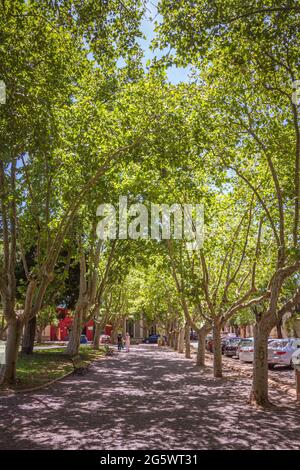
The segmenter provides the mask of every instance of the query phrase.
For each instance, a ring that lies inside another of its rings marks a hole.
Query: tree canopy
[[[300,302],[299,272],[300,268],[299,228],[300,158],[299,104],[295,98],[295,83],[299,67],[299,2],[255,1],[248,5],[239,0],[158,1],[153,47],[161,50],[160,56],[143,67],[142,24],[147,8],[146,2],[128,0],[104,2],[74,0],[52,1],[5,1],[0,4],[0,77],[6,84],[6,104],[0,104],[0,295],[8,338],[6,367],[1,372],[1,381],[14,382],[16,360],[23,330],[23,349],[32,350],[37,317],[39,326],[58,301],[71,306],[76,313],[68,352],[77,353],[82,322],[92,319],[98,324],[142,315],[150,322],[157,322],[166,335],[181,335],[186,324],[201,335],[213,330],[215,345],[215,376],[222,376],[220,335],[227,322],[254,323],[255,353],[252,399],[261,404],[267,403],[267,337],[287,312],[293,313]],[[126,196],[129,204],[143,203],[150,215],[152,204],[204,204],[205,241],[195,250],[190,250],[185,239],[97,240],[97,206],[107,203],[117,206],[121,196]],[[170,65],[191,67],[190,81],[175,84],[167,79],[167,70]]]

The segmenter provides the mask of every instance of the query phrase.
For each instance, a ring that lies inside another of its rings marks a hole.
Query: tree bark
[[[169,338],[170,336],[169,344],[171,348],[174,348],[174,339],[175,335],[174,331],[171,331],[170,335]]]
[[[6,352],[5,366],[1,368],[0,384],[4,384],[11,385],[15,383],[16,379],[16,369],[18,356],[18,352],[21,338],[22,330],[22,322],[17,318],[8,322],[8,326],[6,348],[5,354]]]
[[[169,324],[167,324],[165,329],[166,337],[166,345],[169,346],[170,346],[170,333],[171,325]]]
[[[282,329],[282,319],[280,319],[276,325],[277,335],[278,338],[281,339],[283,338]]]
[[[65,352],[71,356],[77,356],[79,352],[80,343],[80,339],[82,328],[82,319],[83,313],[81,308],[79,308],[76,313],[76,310],[75,312],[71,330],[69,339],[68,344]]]
[[[178,351],[179,353],[183,353],[184,351],[184,335],[185,331],[184,328],[180,328],[179,334],[178,337]]]
[[[25,354],[33,354],[35,336],[36,330],[36,316],[33,317],[33,318],[28,321],[25,325],[22,343],[22,353]]]
[[[174,336],[174,349],[175,351],[178,350],[178,341],[179,335],[178,331],[175,331]]]
[[[222,376],[222,360],[221,339],[221,327],[220,323],[216,322],[213,327],[213,342],[214,354],[213,365],[214,377],[219,378],[223,377]]]
[[[68,343],[66,350],[67,354],[71,356],[75,356],[79,353],[81,330],[82,332],[82,326],[84,315],[88,306],[87,290],[86,269],[86,261],[84,251],[83,253],[82,248],[80,245],[80,283],[78,300],[75,309],[73,322]]]
[[[189,359],[190,358],[191,358],[190,338],[190,326],[188,322],[186,322],[185,327],[185,357]]]
[[[254,327],[254,351],[253,374],[252,388],[250,396],[250,401],[260,406],[266,406],[269,404],[268,393],[268,360],[267,356],[268,336],[269,332],[266,326],[261,324],[262,323],[257,322]]]
[[[236,336],[238,336],[239,337],[241,332],[241,328],[239,326],[235,326],[234,328]]]
[[[205,327],[203,327],[198,330],[198,341],[197,358],[196,362],[197,366],[205,366],[205,345],[206,335],[206,331]]]
[[[117,338],[119,330],[120,329],[122,329],[121,326],[123,319],[123,317],[120,318],[119,317],[113,325],[112,334],[111,333],[112,343],[115,344],[117,343]]]
[[[95,326],[95,329],[93,341],[93,348],[95,349],[99,349],[99,345],[101,330],[101,325],[98,321]]]

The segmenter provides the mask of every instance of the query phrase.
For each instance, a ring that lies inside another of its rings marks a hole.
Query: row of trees
[[[234,283],[240,289],[243,260],[233,269],[230,252],[220,263],[228,271],[225,264],[229,263],[229,272],[223,293],[220,317],[226,317],[243,302],[253,305],[262,304],[263,308],[256,314],[252,399],[261,404],[266,404],[268,400],[267,386],[267,339],[271,330],[282,316],[300,301],[299,278],[299,231],[300,151],[299,110],[293,89],[293,83],[297,78],[299,63],[299,4],[292,1],[284,5],[277,0],[267,4],[253,1],[247,8],[240,0],[229,2],[225,0],[214,4],[205,0],[193,3],[164,0],[159,3],[159,10],[164,20],[157,25],[158,35],[157,42],[161,45],[176,49],[175,63],[195,65],[201,97],[198,114],[201,128],[205,122],[205,134],[202,154],[206,161],[212,160],[226,171],[232,185],[237,188],[245,186],[252,202],[251,219],[256,221],[258,234],[250,285],[243,293],[236,295],[228,310],[228,288]],[[206,300],[212,315],[216,316],[214,293],[209,286],[211,275],[203,253],[202,258],[203,281]],[[266,276],[256,280],[257,258],[262,256],[267,269]],[[265,240],[270,246],[270,256],[266,257],[267,248],[261,249],[261,227],[265,232]],[[282,296],[283,290],[288,283],[294,283],[290,296]],[[246,241],[251,231],[250,222],[241,254],[246,255]]]
[[[139,311],[150,318],[154,316],[173,343],[181,350],[186,337],[186,355],[190,355],[187,332],[192,326],[199,334],[198,365],[204,365],[205,335],[212,330],[214,337],[214,376],[222,377],[222,367],[220,334],[224,325],[245,312],[254,315],[255,351],[251,399],[262,406],[268,403],[267,339],[272,328],[300,302],[299,200],[300,142],[298,106],[292,98],[292,82],[296,79],[299,62],[299,8],[296,1],[284,6],[274,0],[271,7],[262,7],[258,1],[245,10],[243,2],[223,0],[216,5],[204,0],[191,3],[162,0],[158,5],[160,16],[154,45],[171,48],[167,56],[143,71],[139,46],[140,24],[146,6],[131,0],[104,3],[73,1],[5,1],[0,5],[1,57],[0,73],[6,83],[7,95],[6,105],[0,105],[1,150],[0,169],[0,294],[7,331],[6,365],[1,371],[1,381],[8,384],[15,380],[17,358],[23,329],[23,352],[32,353],[37,319],[46,307],[67,296],[71,280],[76,283],[75,296],[73,288],[74,319],[68,350],[70,354],[77,354],[82,323],[94,317],[96,324],[95,346],[104,323],[113,318],[116,324],[126,315]],[[205,241],[202,248],[190,252],[184,240],[154,241],[98,240],[96,236],[97,206],[105,201],[116,205],[120,195],[127,195],[130,203],[141,202],[145,204],[203,203],[205,208]],[[172,63],[191,66],[193,80],[187,84],[172,85],[166,80],[165,67]]]

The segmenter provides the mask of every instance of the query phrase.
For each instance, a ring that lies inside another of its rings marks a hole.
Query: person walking
[[[121,351],[123,346],[123,338],[121,333],[119,333],[117,337],[118,352],[119,351]]]
[[[127,352],[129,352],[130,348],[130,336],[127,332],[125,338],[126,353]]]

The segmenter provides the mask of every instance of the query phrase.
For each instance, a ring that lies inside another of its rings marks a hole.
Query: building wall
[[[49,341],[51,338],[51,326],[49,325],[43,330],[42,335],[42,341]]]
[[[123,334],[129,333],[132,339],[133,340],[138,343],[142,341],[148,334],[147,328],[145,327],[143,319],[135,320],[129,319],[125,319],[124,321],[123,330]]]

